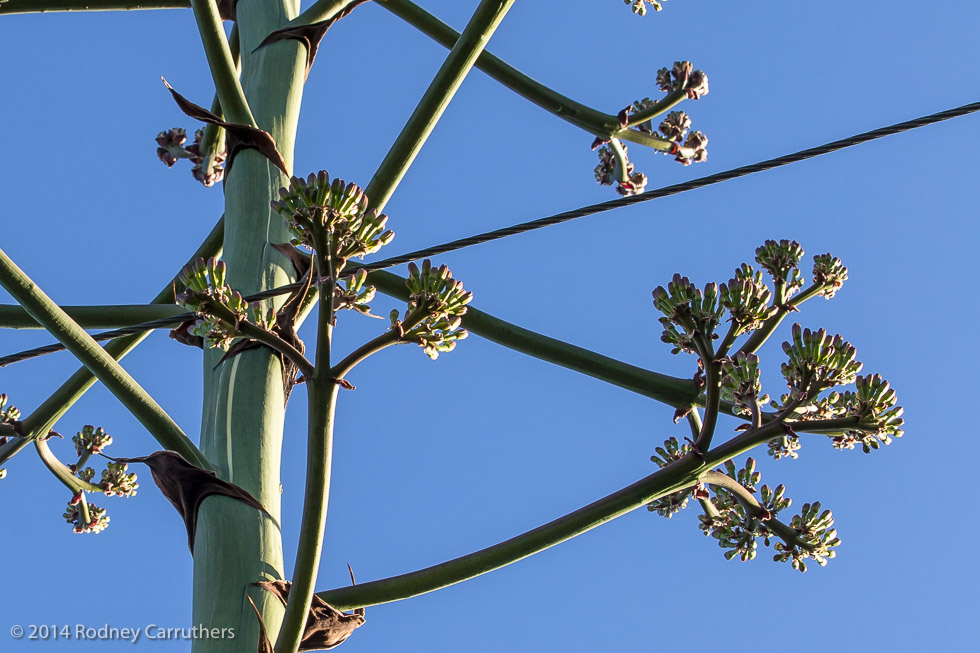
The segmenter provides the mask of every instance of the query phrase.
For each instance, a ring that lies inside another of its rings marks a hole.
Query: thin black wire
[[[415,260],[437,255],[502,238],[565,222],[602,212],[680,193],[804,160],[887,136],[980,111],[980,101],[945,111],[863,133],[816,147],[677,184],[560,213],[547,217],[484,233],[360,266],[369,271],[388,268]]]
[[[438,255],[565,222],[614,209],[677,194],[812,158],[880,138],[929,125],[980,111],[980,101],[959,107],[873,130],[804,150],[684,182],[563,212],[550,216],[479,234],[367,264],[353,264],[347,269],[352,272],[361,269],[372,271],[390,268],[419,259]],[[174,326],[193,317],[194,313],[183,313],[170,318],[164,318],[93,335],[96,342],[163,327]],[[64,346],[58,343],[0,357],[0,367],[46,354],[64,350]],[[256,301],[292,292],[304,286],[305,280],[249,295],[245,300]]]

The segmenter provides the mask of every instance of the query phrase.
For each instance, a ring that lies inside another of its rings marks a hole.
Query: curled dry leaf
[[[334,648],[344,642],[356,628],[360,627],[365,621],[363,608],[348,614],[338,611],[314,593],[305,629],[298,650],[299,652]],[[277,580],[275,581],[262,581],[252,584],[263,588],[272,593],[285,605],[287,601],[291,585],[289,581]]]
[[[261,614],[251,597],[246,593],[246,597],[254,610],[259,624],[259,637],[257,653],[274,653],[274,649],[268,637]]]
[[[230,21],[236,21],[236,10],[237,0],[218,0],[217,5],[219,15],[223,20]]]
[[[253,52],[273,42],[288,39],[294,39],[299,41],[305,46],[307,53],[307,61],[304,81],[308,76],[315,60],[319,44],[326,32],[334,23],[348,15],[358,6],[369,0],[355,0],[332,18],[311,24],[285,28],[271,32]]]
[[[186,115],[197,120],[222,127],[226,130],[227,136],[226,140],[228,152],[225,169],[225,179],[229,176],[235,154],[244,149],[256,149],[273,163],[284,175],[288,175],[285,162],[278,150],[274,138],[267,132],[252,126],[226,122],[209,110],[191,102],[174,90],[166,79],[162,78],[178,106]]]
[[[160,490],[176,509],[184,521],[188,535],[188,545],[192,554],[194,545],[198,509],[205,498],[214,495],[226,496],[238,500],[263,512],[269,514],[257,499],[242,488],[219,478],[214,472],[200,468],[188,462],[178,453],[171,451],[159,451],[143,457],[127,458],[116,458],[106,457],[116,462],[127,463],[144,463],[149,467],[154,481]]]

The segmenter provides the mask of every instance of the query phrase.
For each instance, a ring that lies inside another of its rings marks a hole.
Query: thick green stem
[[[486,45],[515,0],[482,0],[467,25],[378,169],[365,191],[371,202],[371,207],[379,209],[385,205],[396,187],[414,160],[421,148]]]
[[[284,608],[273,596],[249,585],[254,581],[285,578],[279,517],[281,500],[280,473],[285,402],[282,369],[278,354],[265,347],[251,349],[222,361],[223,352],[207,351],[204,355],[204,392],[200,446],[215,463],[221,477],[249,491],[270,512],[268,517],[226,497],[209,497],[200,506],[194,552],[192,624],[235,628],[236,638],[192,641],[192,653],[235,653],[254,649],[259,636],[258,621],[244,593],[253,598],[272,641],[277,637]],[[270,32],[286,26],[298,13],[299,0],[237,0],[236,13],[241,55],[241,85],[256,125],[272,134],[289,170],[292,166],[296,132],[302,96],[306,59],[305,48],[296,40],[283,40],[255,50]],[[228,267],[228,283],[246,296],[295,281],[292,265],[270,243],[284,243],[290,238],[283,222],[269,207],[288,179],[259,152],[247,149],[239,152],[225,181],[224,260]],[[221,96],[226,119],[237,120]],[[277,308],[283,301],[270,299],[266,306]]]
[[[40,323],[71,351],[121,402],[147,429],[162,446],[179,453],[191,463],[207,469],[212,468],[206,458],[168,415],[125,370],[58,306],[37,287],[35,283],[0,249],[0,284]]]

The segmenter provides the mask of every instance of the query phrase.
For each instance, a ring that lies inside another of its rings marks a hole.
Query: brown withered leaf
[[[268,637],[262,617],[252,598],[246,593],[246,597],[254,610],[259,624],[259,637],[257,653],[274,653],[274,649]]]
[[[232,21],[236,21],[236,10],[237,0],[218,0],[217,5],[219,15],[223,20]]]
[[[683,408],[677,408],[673,416],[673,422],[676,424],[682,419],[686,418],[693,410],[693,406],[688,406]]]
[[[116,462],[129,463],[144,463],[149,467],[154,481],[160,490],[176,509],[184,521],[188,535],[188,544],[192,555],[193,550],[198,509],[205,498],[214,495],[221,495],[235,499],[264,512],[268,513],[258,500],[242,488],[217,477],[216,473],[196,466],[188,462],[178,453],[171,451],[157,451],[147,456],[131,458],[113,458],[105,456]]]
[[[191,334],[190,329],[196,321],[197,317],[184,321],[169,332],[169,337],[183,344],[196,347],[203,350],[204,346],[204,341],[203,337]]]
[[[226,145],[228,152],[225,167],[225,179],[229,176],[235,154],[244,149],[256,149],[268,159],[288,177],[288,172],[284,161],[278,150],[274,138],[266,131],[247,125],[226,122],[209,110],[188,100],[173,89],[166,79],[162,78],[178,106],[186,115],[197,120],[223,127],[227,132]]]
[[[357,609],[351,615],[339,611],[314,594],[312,601],[310,611],[298,651],[300,652],[334,648],[342,643],[359,627],[365,622],[364,609]],[[276,581],[263,581],[252,584],[263,588],[272,593],[285,605],[287,601],[291,585],[289,581],[278,580]]]
[[[350,14],[356,7],[369,0],[355,0],[343,10],[330,19],[311,24],[285,28],[271,32],[253,52],[271,43],[287,39],[294,39],[299,41],[305,46],[307,53],[307,61],[304,80],[308,77],[314,63],[319,44],[326,32],[334,23]]]

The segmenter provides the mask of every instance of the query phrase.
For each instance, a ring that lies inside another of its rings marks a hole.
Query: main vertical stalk
[[[262,614],[270,638],[275,639],[284,610],[278,600],[249,584],[258,580],[285,578],[280,527],[280,462],[285,406],[282,371],[278,357],[266,348],[257,348],[221,361],[223,352],[206,352],[204,359],[204,395],[201,448],[224,478],[246,489],[266,507],[270,517],[226,497],[209,497],[199,511],[194,558],[193,625],[234,629],[235,638],[195,640],[191,648],[194,653],[236,653],[255,650],[259,635],[258,623],[245,595],[249,593]],[[292,166],[295,137],[302,95],[306,57],[305,49],[296,41],[286,39],[253,52],[271,31],[282,27],[299,12],[299,0],[238,0],[236,10],[242,57],[242,86],[257,125],[272,134],[290,170]],[[224,259],[228,266],[230,284],[246,295],[296,280],[290,263],[269,244],[290,240],[281,219],[270,210],[270,203],[287,180],[267,159],[252,149],[237,154],[224,186],[225,214]]]

